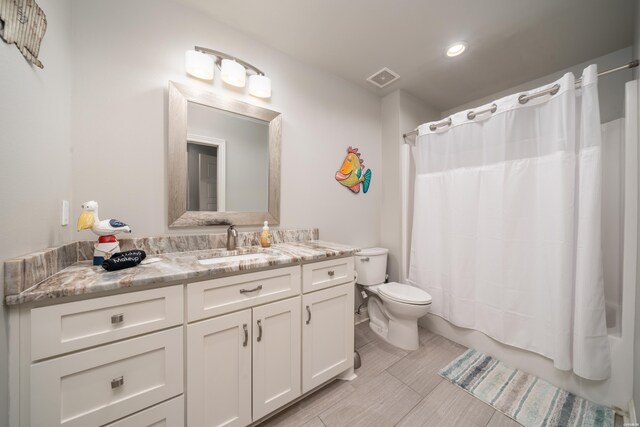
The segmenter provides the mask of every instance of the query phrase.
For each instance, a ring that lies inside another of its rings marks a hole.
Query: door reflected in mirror
[[[225,163],[224,146],[224,140],[217,140],[198,135],[188,135],[187,142],[188,179],[187,186],[187,211],[225,211],[225,198],[226,178],[224,170]]]
[[[188,101],[187,108],[187,170],[186,211],[241,212],[263,212],[268,210],[269,192],[269,122]]]

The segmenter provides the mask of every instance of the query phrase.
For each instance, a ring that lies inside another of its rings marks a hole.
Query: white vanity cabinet
[[[290,299],[261,306],[253,309],[253,419],[257,420],[293,400],[301,395],[300,370],[301,363],[300,318],[300,296]]]
[[[189,285],[187,303],[189,320],[197,320],[187,326],[187,413],[189,426],[245,426],[301,396],[301,339],[300,335],[301,303],[300,292],[300,266],[295,266],[206,281]],[[240,311],[199,321],[209,315],[222,313],[245,307],[252,307]]]
[[[195,320],[187,328],[187,419],[189,427],[232,426],[244,426],[256,421],[353,367],[354,341],[354,288],[353,257],[302,265],[302,278],[300,267],[289,267],[201,282],[188,289],[187,311],[189,320]],[[252,307],[230,314],[218,315],[222,312],[244,307]],[[292,293],[299,295],[302,289],[313,291],[291,298]],[[203,320],[209,314],[218,316]]]
[[[252,422],[252,354],[253,340],[251,336],[252,319],[251,308],[238,312],[209,319],[187,326],[187,413],[188,425],[192,427],[217,426],[246,426]]]
[[[48,426],[157,426],[175,427],[248,426],[259,421],[334,378],[353,377],[354,319],[354,283],[353,256],[250,272],[214,279],[56,304],[38,303],[14,307],[11,311],[10,351],[12,374],[10,385],[12,398],[10,416],[10,427]]]
[[[183,390],[183,323],[183,291],[180,285],[55,305],[19,308],[19,328],[20,404],[20,426],[75,426],[104,425],[182,394]]]
[[[219,426],[245,426],[275,410],[300,396],[300,297],[296,297],[187,325],[187,414],[190,427]]]
[[[304,394],[353,366],[354,346],[354,283],[347,283],[342,285],[306,294],[302,298],[303,313],[302,330],[302,391]]]

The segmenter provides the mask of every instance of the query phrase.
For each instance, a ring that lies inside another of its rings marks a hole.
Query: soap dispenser
[[[267,248],[271,246],[271,237],[269,228],[268,223],[268,221],[264,221],[264,225],[262,229],[262,232],[260,236],[260,243],[263,248]]]

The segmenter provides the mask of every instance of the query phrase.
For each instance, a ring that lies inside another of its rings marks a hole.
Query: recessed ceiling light
[[[468,46],[467,43],[463,42],[458,42],[453,44],[447,49],[446,54],[449,57],[453,57],[458,56],[465,52]]]

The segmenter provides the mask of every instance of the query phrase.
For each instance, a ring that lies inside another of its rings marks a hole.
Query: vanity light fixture
[[[238,87],[244,87],[246,82],[246,76],[247,70],[239,63],[233,60],[229,59],[222,59],[221,64],[221,77],[224,82],[233,86]]]
[[[465,52],[468,46],[469,45],[465,42],[457,42],[448,47],[446,51],[446,56],[451,57],[455,57],[460,55]]]
[[[191,75],[200,79],[207,80],[212,80],[214,77],[214,62],[212,57],[203,53],[193,50],[185,51],[185,56],[186,72]]]
[[[186,62],[186,72],[195,77],[207,80],[213,80],[214,64],[218,66],[221,70],[220,74],[223,81],[228,84],[237,87],[245,87],[247,74],[249,74],[249,93],[254,96],[262,98],[269,98],[271,95],[271,81],[260,69],[246,62],[225,53],[202,47],[197,46],[192,50],[187,51],[185,56]]]
[[[262,98],[267,98],[271,97],[271,82],[269,78],[263,75],[254,74],[249,77],[249,91],[251,95]]]

